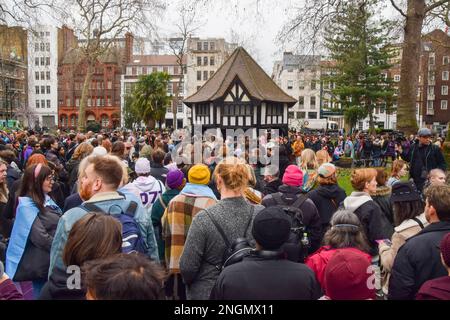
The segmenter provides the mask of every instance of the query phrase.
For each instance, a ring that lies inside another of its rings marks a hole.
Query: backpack
[[[289,238],[283,247],[287,252],[290,260],[301,262],[305,260],[308,255],[309,241],[307,237],[306,227],[303,222],[303,212],[300,208],[307,199],[308,201],[308,197],[302,194],[295,200],[292,204],[288,205],[284,202],[280,193],[276,193],[271,195],[272,196],[277,206],[281,208],[284,212],[290,216],[292,223],[291,230]],[[304,238],[306,233],[306,239]]]
[[[244,233],[242,237],[236,239],[232,242],[229,241],[220,225],[212,216],[207,209],[204,209],[207,215],[210,219],[224,241],[227,248],[223,252],[221,264],[216,264],[212,263],[207,260],[205,261],[207,262],[215,267],[219,272],[223,270],[223,268],[236,263],[242,261],[245,256],[249,255],[252,250],[254,250],[247,238],[245,237],[253,217],[254,210],[254,206],[252,204],[251,209],[250,217],[246,225]]]
[[[122,227],[122,252],[127,253],[138,252],[143,254],[147,254],[147,248],[140,231],[137,223],[134,217],[138,204],[132,200],[124,213],[122,209],[120,214],[114,214],[110,212],[112,207],[116,206],[122,208],[117,205],[112,205],[106,213],[103,209],[92,203],[83,203],[80,207],[89,212],[99,212],[111,215],[115,218],[121,223]]]

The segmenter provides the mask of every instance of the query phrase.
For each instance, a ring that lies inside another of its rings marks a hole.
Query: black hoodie
[[[330,222],[332,216],[337,210],[339,206],[344,200],[346,197],[345,191],[336,184],[332,185],[321,185],[317,188],[313,190],[308,193],[308,197],[313,201],[318,210],[324,233]]]

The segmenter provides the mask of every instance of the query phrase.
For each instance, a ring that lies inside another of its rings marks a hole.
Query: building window
[[[167,89],[167,93],[172,94],[173,94],[173,83],[168,83]]]
[[[50,108],[51,107],[50,102],[50,100],[47,100],[47,108]]]
[[[163,67],[163,72],[168,73],[168,67],[166,66]]]
[[[45,51],[45,44],[44,43],[40,43],[40,51],[43,51],[41,52]]]
[[[66,106],[70,106],[70,98],[66,98]]]
[[[446,81],[449,80],[449,71],[443,71],[442,74],[442,80]]]
[[[208,49],[208,42],[203,42],[203,50],[207,51]]]
[[[310,107],[311,109],[315,109],[316,105],[316,97],[314,96],[312,96],[310,100]]]
[[[450,58],[449,56],[443,56],[443,65],[445,65],[449,64]]]
[[[202,42],[197,42],[197,50],[202,50]]]
[[[312,81],[311,82],[311,90],[316,90],[316,81],[314,80]]]
[[[44,37],[45,33],[44,32],[40,32],[40,36],[43,37]]]
[[[305,97],[301,96],[300,95],[298,103],[299,105],[299,109],[304,109],[304,98]]]
[[[48,51],[49,53],[50,49],[50,43],[46,43],[46,51]]]
[[[44,71],[41,71],[40,74],[41,76],[41,80],[44,80],[44,75],[45,75]]]
[[[39,43],[35,43],[35,51],[38,52],[39,50]]]
[[[112,101],[110,96],[108,96],[107,99],[107,106],[112,106]]]
[[[92,99],[90,98],[88,98],[88,103],[87,104],[89,107],[92,106]]]
[[[50,64],[50,57],[46,57],[46,65],[49,66]]]
[[[81,106],[80,105],[80,98],[76,98],[75,101],[76,108],[77,107]]]
[[[209,77],[212,77],[214,73],[214,71],[210,71],[210,73]]]
[[[429,59],[429,65],[434,65],[435,63],[435,59],[434,55],[432,56],[430,56]]]
[[[35,80],[39,80],[39,72],[35,72]]]
[[[97,98],[96,104],[97,106],[101,106],[101,98]]]
[[[110,90],[112,89],[112,81],[108,80],[107,83],[107,89]]]
[[[305,119],[306,115],[306,113],[304,112],[297,112],[297,118],[300,119]]]
[[[39,66],[39,59],[37,56],[35,59],[35,66]]]
[[[400,80],[400,75],[394,75],[394,80],[395,82],[399,82]]]
[[[300,80],[299,83],[299,90],[304,90],[304,84],[305,84],[303,80]]]
[[[434,95],[434,86],[428,86],[428,95]]]
[[[287,83],[287,88],[288,90],[293,89],[293,80],[288,80]]]
[[[46,58],[42,57],[40,59],[40,65],[43,66],[45,65],[45,59]]]
[[[215,59],[213,55],[211,58],[210,56],[210,65],[213,66],[215,65]]]
[[[40,108],[40,101],[39,100],[35,100],[36,108]]]
[[[177,107],[177,113],[183,113],[184,109],[183,111],[183,105],[181,101],[179,101]]]
[[[214,42],[210,42],[210,50],[215,50],[215,43]]]
[[[206,56],[204,57],[203,58],[203,63],[206,67],[208,64],[208,57]]]
[[[102,127],[107,127],[109,124],[109,119],[107,115],[102,115],[101,118],[101,123]]]
[[[50,36],[50,32],[47,31],[46,34],[46,36]]]
[[[441,89],[441,95],[448,95],[448,86],[442,86]]]
[[[45,86],[41,86],[41,92],[40,90],[41,94],[45,94]]]
[[[41,108],[45,108],[45,100],[41,100]]]
[[[46,80],[50,80],[50,71],[47,71],[46,74]]]
[[[197,66],[201,66],[202,58],[201,57],[197,57]]]
[[[431,110],[431,112],[434,108],[434,106],[433,101],[427,101],[427,110]]]
[[[35,86],[36,94],[39,94],[39,86]]]
[[[308,119],[317,119],[317,112],[308,112]]]
[[[208,80],[208,71],[204,71],[203,73],[203,77],[204,79],[202,80],[206,80],[204,81]]]
[[[447,110],[448,101],[446,100],[442,100],[441,103],[441,110]]]
[[[46,90],[47,94],[50,94],[50,86],[46,86]]]
[[[288,119],[294,119],[295,115],[295,113],[293,112],[288,112]]]

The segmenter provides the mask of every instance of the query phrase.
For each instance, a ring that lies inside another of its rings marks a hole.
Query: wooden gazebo
[[[229,58],[197,92],[184,100],[185,104],[192,109],[192,124],[202,124],[204,130],[212,128],[229,129],[247,129],[251,128],[264,129],[279,129],[281,134],[287,134],[288,128],[288,110],[296,103],[295,99],[285,93],[264,71],[242,47],[238,47]]]

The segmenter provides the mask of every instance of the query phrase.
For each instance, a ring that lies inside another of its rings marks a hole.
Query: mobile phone
[[[390,240],[391,239],[382,239],[380,240],[375,240],[375,241],[377,244],[384,243],[390,246],[392,244]]]

